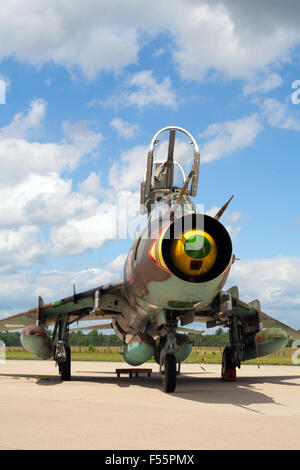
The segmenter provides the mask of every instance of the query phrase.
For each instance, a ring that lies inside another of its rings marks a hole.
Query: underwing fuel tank
[[[180,361],[181,362],[183,362],[191,353],[193,344],[186,335],[178,334],[177,332],[176,337],[176,339]]]
[[[254,339],[255,347],[244,350],[244,360],[254,359],[260,357],[277,352],[284,348],[288,342],[288,335],[283,329],[279,328],[266,328],[256,334]]]
[[[134,336],[128,344],[126,344],[124,352],[124,358],[127,363],[133,366],[137,366],[142,364],[147,361],[153,356],[156,344],[152,337],[150,335],[142,334]]]
[[[132,253],[128,256],[125,267],[125,287],[128,293],[128,298],[132,293],[136,299],[140,298],[145,304],[153,304],[166,309],[189,309],[197,306],[201,307],[209,304],[220,291],[226,282],[232,262],[232,245],[230,237],[224,226],[216,219],[207,215],[193,213],[185,215],[165,224],[159,232],[156,237],[147,238],[142,236]]]
[[[20,338],[22,346],[29,352],[41,359],[49,359],[53,354],[53,346],[51,341],[48,335],[44,329],[39,326],[31,325],[24,328],[21,333]]]

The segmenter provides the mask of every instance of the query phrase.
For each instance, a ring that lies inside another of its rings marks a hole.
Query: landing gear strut
[[[221,376],[224,381],[236,381],[236,367],[240,368],[241,361],[244,359],[244,333],[242,321],[237,317],[233,316],[231,319],[231,323],[229,332],[230,342],[231,346],[224,349],[222,359],[222,365]]]
[[[180,367],[181,361],[178,352],[178,346],[176,340],[176,332],[177,324],[176,317],[170,316],[167,324],[165,327],[166,334],[163,346],[160,352],[159,357],[160,371],[162,375],[163,383],[163,390],[167,393],[171,393],[175,391],[176,385],[176,376],[180,374]],[[176,368],[178,363],[178,369]]]
[[[69,346],[65,348],[65,354],[66,360],[62,362],[58,363],[59,371],[62,381],[67,381],[71,380],[71,351]]]
[[[58,340],[54,348],[54,359],[59,368],[59,372],[62,381],[67,381],[71,380],[71,349],[69,345],[69,327],[67,321],[68,319],[67,314],[58,318],[54,328],[53,335],[53,343],[58,332]]]

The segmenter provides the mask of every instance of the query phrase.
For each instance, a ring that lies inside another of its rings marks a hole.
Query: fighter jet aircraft
[[[138,366],[154,357],[160,367],[164,392],[174,392],[181,364],[192,352],[192,344],[187,335],[182,334],[185,326],[195,322],[205,322],[207,328],[218,326],[230,328],[230,347],[224,348],[221,371],[221,378],[226,381],[236,381],[236,368],[240,367],[242,361],[277,352],[287,344],[289,337],[296,340],[300,335],[296,331],[263,313],[258,300],[247,303],[239,299],[239,292],[236,286],[223,290],[231,267],[235,260],[230,236],[220,219],[231,199],[213,216],[197,212],[191,200],[197,193],[200,159],[197,143],[190,133],[179,127],[166,127],[155,133],[150,146],[144,180],[141,184],[141,211],[147,218],[146,227],[134,241],[127,257],[124,267],[123,279],[115,283],[108,283],[80,293],[73,291],[73,295],[47,304],[39,296],[37,308],[0,320],[0,331],[24,328],[21,333],[21,341],[24,348],[42,359],[53,358],[59,367],[59,372],[63,381],[71,379],[71,355],[69,341],[70,325],[82,320],[110,319],[109,323],[84,328],[112,328],[124,344],[124,359],[129,365]],[[187,178],[181,165],[174,158],[175,141],[179,135],[184,136],[192,150],[192,166]],[[163,135],[168,137],[164,155],[157,159],[155,151]],[[51,338],[46,331],[49,326],[54,326]],[[175,174],[180,177],[179,184],[175,184]]]

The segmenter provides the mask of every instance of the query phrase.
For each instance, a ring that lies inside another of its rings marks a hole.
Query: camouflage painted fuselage
[[[132,245],[125,263],[123,279],[118,282],[105,284],[77,294],[74,286],[72,295],[47,304],[39,297],[37,307],[5,319],[0,320],[0,330],[24,328],[21,334],[21,340],[24,347],[39,357],[45,359],[53,355],[60,368],[62,380],[70,380],[69,325],[82,320],[110,319],[111,323],[95,325],[90,329],[107,329],[112,327],[124,344],[124,358],[131,365],[139,365],[154,356],[162,371],[167,392],[173,391],[176,377],[176,363],[181,363],[191,352],[192,344],[187,335],[178,332],[192,332],[182,327],[194,321],[206,323],[207,328],[218,326],[229,328],[230,347],[224,350],[222,372],[239,366],[241,361],[278,351],[287,344],[288,337],[297,339],[300,335],[294,330],[263,313],[257,299],[247,303],[240,301],[237,286],[223,291],[234,258],[230,236],[219,220],[231,201],[233,196],[221,207],[214,217],[197,213],[189,198],[197,195],[200,155],[197,143],[191,134],[181,127],[168,126],[155,133],[149,148],[145,177],[141,184],[141,214],[149,213],[146,227]],[[182,148],[174,143],[178,134],[183,132],[185,141],[193,150],[192,167],[187,177],[182,167],[174,158],[174,151]],[[163,149],[164,142],[159,135],[169,132],[168,149]],[[160,143],[166,158],[161,161],[157,150]],[[48,337],[46,330],[50,326],[54,326],[52,337]],[[183,180],[178,186],[178,174]],[[175,178],[175,168],[179,172]]]
[[[125,296],[132,307],[138,311],[141,317],[141,322],[154,321],[162,311],[172,311],[177,312],[179,316],[190,310],[205,310],[209,308],[213,299],[219,294],[227,279],[232,262],[232,244],[228,233],[220,222],[206,215],[197,214],[188,198],[185,198],[184,207],[175,208],[175,216],[171,215],[176,201],[176,194],[161,204],[161,212],[157,211],[149,217],[148,225],[133,244],[127,257],[124,270],[124,284]],[[181,232],[200,226],[216,240],[218,247],[218,253],[216,261],[211,270],[201,275],[187,275],[174,266],[170,257],[170,242],[179,237]]]

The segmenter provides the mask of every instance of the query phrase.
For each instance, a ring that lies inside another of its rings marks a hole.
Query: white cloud
[[[261,128],[260,118],[258,114],[254,114],[247,117],[239,119],[235,121],[229,121],[212,124],[203,132],[199,135],[200,139],[204,139],[207,141],[200,147],[201,161],[206,162],[218,159],[233,152],[253,144]]]
[[[300,131],[300,121],[299,114],[290,109],[286,104],[279,101],[275,99],[270,98],[265,100],[261,104],[262,112],[267,121],[270,126],[283,129]]]
[[[102,139],[102,135],[91,130],[86,122],[81,122],[74,124],[67,122],[63,123],[64,139],[57,143],[44,143],[26,140],[27,136],[39,129],[46,114],[46,102],[37,98],[31,103],[27,112],[21,112],[15,115],[11,123],[0,129],[0,196],[2,203],[0,207],[0,226],[5,227],[28,225],[58,224],[64,222],[69,216],[75,219],[91,215],[97,208],[99,202],[95,198],[96,182],[92,175],[88,181],[82,183],[82,191],[76,192],[72,191],[72,181],[63,179],[59,174],[66,169],[73,170],[84,155],[94,153]],[[87,194],[87,184],[91,188]]]
[[[212,207],[207,210],[205,210],[205,214],[210,215],[208,216],[214,217],[220,209],[222,207],[216,206],[214,206]]]
[[[169,77],[167,77],[160,83],[157,82],[153,76],[153,72],[149,70],[146,70],[139,72],[132,77],[129,82],[129,86],[137,89],[128,94],[123,98],[128,105],[135,105],[140,108],[154,104],[163,105],[175,109],[177,108],[176,94],[171,87],[171,81]]]
[[[101,185],[100,175],[94,172],[90,173],[86,179],[79,183],[79,192],[72,189],[72,180],[62,178],[60,174],[65,168],[73,169],[79,162],[82,156],[95,150],[102,139],[102,134],[91,131],[85,121],[73,125],[67,122],[63,124],[65,137],[61,143],[48,143],[30,142],[25,139],[25,135],[38,128],[46,113],[46,102],[35,100],[26,113],[18,113],[10,124],[0,131],[0,196],[2,203],[0,207],[0,224],[3,228],[3,244],[16,240],[13,248],[20,260],[24,260],[24,265],[28,266],[29,260],[33,262],[47,252],[56,256],[80,254],[86,250],[94,250],[100,247],[109,239],[116,239],[118,222],[118,198],[130,200],[125,209],[130,222],[135,216],[138,209],[138,199],[135,194],[129,192],[122,194],[122,190],[130,188],[136,184],[136,177],[133,173],[139,168],[143,172],[146,156],[146,149],[141,146],[140,151],[136,148],[122,155],[123,164],[120,168],[120,180],[117,174],[111,186],[105,190]],[[50,239],[51,244],[42,245],[38,238],[39,232],[38,226],[45,226],[51,230]],[[37,251],[27,249],[28,258],[22,254],[17,241],[26,248],[30,234]],[[15,266],[16,262],[12,255],[10,267]],[[143,160],[142,164],[138,164],[136,157]],[[6,255],[5,268],[9,267]],[[32,227],[27,232],[25,225]],[[11,229],[18,226],[19,232]],[[99,203],[98,196],[105,202]]]
[[[100,175],[95,173],[96,172],[92,172],[84,181],[79,184],[80,192],[83,194],[92,195],[96,197],[99,197],[103,191],[100,180]]]
[[[94,78],[98,70],[112,70],[119,72],[121,68],[137,61],[138,45],[137,29],[124,18],[124,14],[116,15],[116,12],[123,10],[122,5],[113,5],[107,1],[102,2],[98,5],[94,2],[84,5],[80,1],[75,0],[69,5],[56,0],[39,3],[34,0],[30,0],[24,5],[21,1],[15,0],[0,11],[0,20],[2,25],[0,33],[0,57],[3,58],[14,54],[17,59],[31,63],[38,66],[45,61],[51,61],[71,69],[75,66],[79,66],[88,78]]]
[[[1,128],[0,133],[0,139],[9,138],[20,138],[20,139],[28,137],[33,132],[39,129],[45,116],[46,112],[47,103],[42,99],[36,99],[31,102],[29,108],[26,113],[22,112],[15,115],[12,122],[8,125]]]
[[[240,220],[243,215],[239,212],[227,212],[229,213],[225,213],[226,219],[227,220],[231,222],[231,223],[235,223]]]
[[[135,124],[131,124],[125,121],[121,118],[114,118],[110,123],[111,127],[116,130],[119,135],[127,139],[131,139],[136,136],[137,132],[139,132],[139,126]]]
[[[3,202],[0,206],[0,225],[7,227],[18,225],[32,224],[37,225],[55,225],[63,222],[69,218],[80,218],[92,214],[96,209],[98,205],[98,201],[95,197],[79,192],[72,192],[72,180],[65,181],[57,173],[50,173],[45,175],[34,175],[33,173],[13,187],[7,186],[0,188],[0,197]]]
[[[53,62],[72,70],[78,68],[90,79],[94,78],[99,71],[119,72],[126,67],[138,62],[138,55],[145,43],[145,37],[154,39],[161,34],[170,38],[171,52],[183,79],[201,80],[211,72],[220,73],[230,78],[246,78],[260,71],[264,72],[273,64],[288,60],[293,47],[299,42],[300,36],[297,18],[299,18],[299,5],[297,1],[290,1],[288,6],[279,2],[266,9],[266,3],[255,0],[251,2],[245,2],[210,0],[200,0],[196,2],[188,0],[167,0],[163,2],[156,0],[150,3],[145,0],[134,0],[128,3],[120,0],[83,3],[77,0],[70,3],[57,0],[46,0],[42,3],[35,0],[27,0],[26,5],[20,0],[14,0],[1,9],[0,14],[1,27],[0,34],[0,59],[14,55],[18,60],[25,61],[38,66],[46,62]]]
[[[126,256],[120,254],[116,259],[111,262],[101,263],[100,267],[84,268],[76,271],[70,270],[59,271],[55,270],[51,270],[33,271],[21,269],[20,271],[12,273],[0,271],[0,298],[1,306],[0,317],[8,316],[33,307],[37,305],[37,299],[40,294],[43,298],[44,302],[47,303],[72,294],[73,290],[72,286],[75,284],[77,293],[98,286],[99,285],[121,279],[123,266],[122,263]],[[14,304],[13,311],[11,311],[11,299],[14,299]]]
[[[6,104],[6,85],[5,81],[0,78],[0,104]]]
[[[109,175],[109,184],[114,188],[120,190],[135,189],[139,188],[140,183],[144,177],[145,167],[146,169],[147,155],[148,147],[144,146],[136,146],[131,149],[121,154],[120,163],[115,163],[111,168]]]
[[[91,101],[88,105],[93,106],[97,104],[101,104],[105,106],[123,107],[136,106],[141,109],[148,106],[159,105],[168,107],[172,109],[177,109],[178,103],[176,93],[172,88],[170,77],[165,78],[159,83],[154,76],[152,70],[144,70],[131,76],[131,77],[124,85],[125,90],[118,94],[113,95],[102,101],[96,99]]]
[[[278,74],[274,73],[259,79],[257,78],[251,82],[248,83],[244,85],[243,91],[246,96],[250,94],[259,93],[265,93],[279,87],[283,82],[282,78],[278,75]]]
[[[62,226],[54,228],[51,233],[51,241],[54,249],[52,249],[54,256],[75,255],[83,252],[87,249],[94,250],[100,248],[108,239],[117,239],[117,207],[113,205],[104,203],[99,205],[94,213],[88,217],[77,220],[71,218]]]
[[[300,37],[295,18],[285,13],[287,9],[281,8],[283,15],[277,15],[278,5],[275,9],[265,8],[264,2],[251,1],[251,6],[247,3],[228,1],[220,2],[216,0],[211,2],[179,2],[179,12],[172,16],[173,24],[172,34],[177,46],[174,55],[182,77],[186,79],[201,80],[211,72],[216,72],[230,78],[240,78],[245,79],[259,71],[265,71],[268,66],[278,61],[287,59],[289,50],[298,42]],[[295,1],[292,6],[298,12],[298,6]]]
[[[110,240],[127,239],[133,239],[145,224],[145,218],[140,228],[141,220],[139,213],[139,193],[121,190],[115,190],[110,188],[105,195],[105,202],[98,203],[96,209],[88,216],[82,216],[76,219],[69,217],[64,224],[54,227],[51,232],[52,254],[55,256],[76,255],[82,253],[87,250],[96,250],[103,246],[105,242]]]
[[[221,218],[220,222],[224,225],[229,234],[233,241],[235,241],[238,237],[240,233],[242,227],[235,225],[242,218],[242,214],[239,212],[225,212]],[[217,206],[214,206],[205,211],[205,215],[206,214],[212,217],[215,217],[221,207]]]
[[[102,139],[102,135],[90,129],[87,122],[81,122],[73,124],[66,122],[62,125],[65,137],[61,142],[57,143],[48,142],[42,143],[35,141],[29,141],[25,138],[40,127],[46,112],[46,105],[45,101],[39,99],[32,102],[27,113],[19,113],[15,115],[12,122],[0,130],[0,186],[10,186],[26,179],[29,175],[36,174],[44,175],[48,173],[59,172],[66,169],[73,170],[78,164],[80,160],[84,155],[92,153],[98,146]]]
[[[222,216],[222,220],[224,220],[224,218],[227,222],[234,223],[238,222],[243,216],[243,214],[239,212],[228,212],[228,208]],[[221,208],[221,206],[214,206],[204,211],[205,213],[206,214],[212,217],[215,217],[218,212]]]
[[[124,266],[127,256],[127,254],[120,254],[120,255],[116,257],[113,261],[109,263],[109,269],[113,272],[118,273],[120,276],[123,271]]]
[[[259,133],[262,130],[264,121],[268,123],[271,127],[275,127],[283,129],[300,131],[300,121],[299,116],[296,111],[292,110],[284,103],[272,98],[262,100],[253,100],[260,106],[261,112],[233,121],[226,121],[209,125],[205,131],[199,134],[201,162],[207,162],[215,160],[239,150],[247,147],[253,144]]]
[[[238,237],[240,233],[241,229],[239,226],[227,225],[225,225],[225,227],[229,234],[232,240],[235,241]]]
[[[278,320],[290,322],[290,326],[300,329],[299,315],[300,303],[300,297],[299,288],[300,282],[299,257],[278,256],[274,258],[249,260],[243,259],[234,263],[226,286],[238,285],[241,299],[248,302],[256,298],[260,299],[263,311],[268,314],[275,315]]]
[[[0,229],[0,272],[2,272],[13,267],[23,267],[28,266],[35,262],[45,262],[45,255],[47,251],[47,246],[40,233],[38,227],[32,226],[25,226],[16,230]]]
[[[9,77],[5,75],[1,74],[0,75],[0,105],[2,104],[6,104],[6,100],[7,94],[11,87],[11,82]]]

